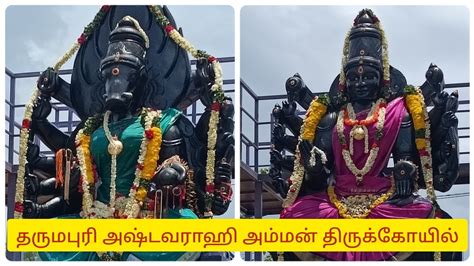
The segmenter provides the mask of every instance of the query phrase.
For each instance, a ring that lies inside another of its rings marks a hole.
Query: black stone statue
[[[234,151],[233,122],[234,108],[231,100],[223,95],[216,103],[216,92],[210,89],[217,77],[212,66],[214,58],[201,57],[197,60],[196,71],[192,72],[187,52],[169,36],[176,24],[167,8],[140,6],[104,6],[91,24],[86,29],[91,33],[78,39],[81,45],[75,60],[70,84],[63,80],[53,68],[46,69],[39,78],[37,84],[40,94],[32,113],[27,155],[24,200],[22,208],[24,218],[46,218],[70,216],[88,218],[126,218],[132,216],[138,218],[208,218],[226,212],[232,199],[231,183]],[[69,136],[46,120],[51,111],[51,96],[75,111],[81,121]],[[208,154],[208,135],[212,110],[219,110],[215,151],[214,172],[206,174],[206,166]],[[133,255],[142,260],[198,259],[199,253],[179,253],[138,253]],[[124,260],[128,255],[113,253],[84,253],[72,257],[76,260]],[[184,115],[186,108],[199,99],[206,107],[196,126],[192,124]],[[35,135],[55,153],[54,157],[40,156],[39,147],[32,142]],[[40,253],[41,258],[47,260],[69,260],[70,253]],[[207,259],[204,252],[200,259]],[[88,162],[93,170],[87,168]],[[85,203],[90,198],[90,204]]]
[[[231,183],[234,151],[233,122],[234,107],[230,98],[224,96],[216,107],[214,91],[210,89],[216,79],[211,60],[203,58],[197,60],[196,71],[192,71],[187,52],[171,39],[169,33],[176,25],[167,7],[127,6],[114,6],[101,9],[103,18],[92,23],[94,27],[89,35],[81,41],[81,45],[75,60],[70,84],[63,80],[54,69],[48,68],[40,76],[37,84],[40,95],[33,109],[29,144],[28,142],[23,218],[45,218],[69,216],[93,216],[99,218],[124,218],[132,214],[138,218],[207,218],[226,212],[232,199]],[[50,123],[47,118],[51,111],[51,96],[75,111],[81,122],[69,136]],[[212,110],[219,109],[215,150],[215,170],[210,182],[206,170],[208,150],[208,133]],[[206,109],[195,126],[184,115],[186,108],[200,98]],[[91,192],[94,202],[91,210],[86,211],[84,201],[87,188],[84,183],[94,179],[96,190]],[[31,141],[35,135],[57,155],[53,157],[41,156],[38,146]],[[150,162],[158,167],[151,169],[152,176],[138,178],[137,170],[144,174]],[[143,150],[144,146],[156,152],[158,161],[149,160]],[[85,159],[91,161],[94,169],[91,177],[83,166]],[[153,10],[164,16],[170,22],[166,28]],[[136,255],[140,260],[162,260],[152,256]],[[83,147],[85,135],[90,136],[89,149]],[[85,254],[84,260],[97,259],[95,254]],[[43,255],[42,259],[69,259],[65,257],[54,258]],[[135,206],[128,192],[134,190]],[[144,145],[151,142],[160,144],[153,146]],[[84,150],[90,150],[90,156],[86,156]],[[77,152],[82,149],[82,160]],[[112,202],[112,189],[116,198]],[[105,254],[101,259],[111,259]],[[157,134],[156,128],[160,129],[161,135]]]
[[[459,175],[459,154],[456,113],[458,106],[457,91],[450,95],[444,91],[443,71],[432,63],[426,73],[426,82],[418,88],[408,86],[404,76],[400,71],[389,65],[386,40],[378,18],[368,9],[363,9],[357,16],[345,42],[341,74],[336,77],[327,95],[314,96],[298,73],[286,81],[288,100],[274,107],[272,113],[276,123],[272,133],[271,168],[269,173],[273,180],[274,187],[285,199],[281,218],[420,218],[450,218],[437,204],[434,190],[445,192],[452,187]],[[433,253],[354,252],[308,253],[287,253],[283,255],[286,260],[386,260],[397,259],[420,260],[439,260],[439,254]],[[460,253],[442,253],[442,260],[457,260],[461,258]],[[297,103],[308,112],[304,121],[296,112]],[[419,187],[428,191],[428,198],[423,198],[416,193]],[[305,128],[311,126],[308,117],[317,120],[314,130]],[[393,155],[394,167],[387,169],[390,154]],[[428,113],[423,114],[424,107],[432,104],[433,108]],[[374,199],[380,199],[383,203],[373,206]],[[430,126],[422,119],[426,114],[429,118]],[[287,128],[293,135],[284,134]]]

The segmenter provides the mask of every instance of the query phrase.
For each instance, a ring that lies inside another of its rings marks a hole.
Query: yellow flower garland
[[[423,174],[428,197],[437,208],[436,196],[433,184],[432,159],[430,140],[430,123],[426,105],[421,90],[412,86],[407,86],[405,89],[406,96],[405,101],[407,108],[412,118],[416,134],[416,147],[419,152],[422,170]],[[420,135],[424,132],[423,136]]]
[[[316,97],[311,103],[306,115],[306,120],[305,118],[303,129],[302,136],[301,136],[303,140],[307,140],[312,142],[315,138],[316,130],[317,126],[324,115],[326,114],[327,106],[319,101],[318,102]]]
[[[90,183],[93,183],[94,181],[93,167],[91,157],[90,146],[91,140],[91,136],[83,133],[80,136],[80,143],[81,147],[82,155],[84,159],[84,173],[86,173],[82,176]]]
[[[150,129],[153,136],[148,142],[146,150],[145,158],[143,163],[142,178],[148,181],[150,181],[153,177],[157,168],[158,161],[160,149],[161,149],[162,135],[161,129],[155,126]]]
[[[327,97],[328,96],[324,95],[320,97],[315,97],[312,101],[308,109],[302,126],[300,130],[300,135],[298,143],[296,147],[295,154],[294,167],[291,177],[290,175],[291,184],[287,196],[283,202],[283,208],[291,206],[295,201],[301,187],[304,175],[304,168],[301,162],[301,157],[299,149],[299,144],[304,140],[308,141],[313,142],[316,136],[316,132],[317,126],[327,111]]]

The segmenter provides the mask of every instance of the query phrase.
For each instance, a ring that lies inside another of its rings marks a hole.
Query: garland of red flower
[[[24,208],[24,187],[26,168],[27,161],[26,157],[28,146],[28,142],[30,131],[30,126],[32,119],[33,110],[38,98],[41,94],[38,88],[33,88],[33,94],[28,102],[25,106],[25,112],[20,131],[19,160],[19,166],[17,172],[15,200],[15,206],[14,217],[22,219]],[[81,45],[85,43],[87,39],[94,30],[102,21],[105,16],[110,9],[110,6],[104,5],[96,15],[91,23],[86,26],[83,32],[73,45],[56,63],[53,68],[55,71],[59,71],[64,64],[77,52]]]
[[[191,54],[195,59],[207,59],[210,64],[211,62],[214,72],[214,83],[211,87],[212,96],[211,113],[209,123],[207,146],[206,173],[206,183],[204,199],[204,217],[213,217],[212,206],[214,199],[214,194],[216,193],[214,181],[215,173],[215,150],[217,138],[217,129],[219,122],[219,114],[221,107],[224,102],[225,96],[222,88],[223,84],[222,71],[218,60],[204,51],[197,49],[180,34],[174,27],[168,19],[162,12],[162,8],[158,6],[149,6],[150,11],[154,14],[157,22],[166,32],[171,39],[182,48]]]

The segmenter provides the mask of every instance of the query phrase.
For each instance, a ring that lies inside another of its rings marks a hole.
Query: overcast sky
[[[359,6],[246,6],[241,11],[241,77],[258,96],[265,95],[285,94],[285,80],[296,73],[300,73],[307,86],[314,92],[326,92],[339,71],[344,38],[358,12],[365,7]],[[369,6],[379,18],[385,30],[388,41],[390,63],[404,73],[409,84],[420,85],[425,81],[425,72],[432,61],[442,68],[447,83],[469,82],[469,12],[467,8],[443,6],[434,7],[418,6]],[[440,200],[440,205],[455,217],[469,219],[469,196],[460,198]],[[271,109],[274,104],[281,101],[260,102],[260,120],[269,120]],[[253,139],[253,123],[243,115],[242,119],[243,123],[242,132]],[[268,126],[260,126],[259,141],[270,141],[270,135]],[[253,101],[245,92],[241,104],[248,110],[253,113]],[[454,186],[448,193],[469,192],[469,185]],[[468,114],[459,114],[461,126],[468,126]],[[460,99],[469,99],[469,89],[460,89]],[[260,162],[268,161],[268,150],[260,153]],[[468,150],[469,145],[468,138],[461,141],[462,150]]]

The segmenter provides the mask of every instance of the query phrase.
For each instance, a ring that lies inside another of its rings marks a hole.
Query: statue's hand
[[[416,169],[416,165],[409,161],[401,160],[395,164],[393,169],[393,173],[395,181],[395,192],[389,200],[388,203],[390,203],[398,205],[407,204],[411,201],[414,190],[415,180],[417,173]]]
[[[282,123],[283,115],[282,109],[280,105],[279,104],[275,104],[274,108],[272,110],[272,115],[275,119],[276,123]]]
[[[431,97],[435,108],[441,109],[445,109],[446,108],[446,104],[449,96],[447,92],[443,91],[438,92],[440,93],[433,93]]]
[[[277,144],[283,142],[285,134],[285,128],[280,124],[275,124],[274,128],[272,132],[273,142],[274,144],[279,145]]]
[[[221,160],[216,164],[215,178],[214,182],[215,186],[214,200],[212,210],[215,215],[220,215],[226,212],[229,206],[232,199],[232,195],[233,193],[231,185],[232,167],[230,164],[225,161]]]
[[[295,115],[296,107],[296,102],[291,102],[283,101],[282,106],[282,110],[285,117],[293,117],[291,116]]]
[[[40,215],[40,205],[30,200],[25,200],[23,204],[24,209],[23,213],[23,217],[26,218],[38,218]]]
[[[212,66],[207,59],[198,59],[196,63],[196,70],[194,78],[194,82],[196,87],[200,88],[200,98],[203,104],[208,107],[212,104],[212,98],[210,89],[215,76]]]
[[[276,165],[281,165],[283,161],[283,157],[281,153],[277,150],[273,149],[271,149],[270,154],[270,163]]]
[[[59,74],[52,68],[50,67],[43,71],[37,81],[37,88],[42,92],[40,93],[46,96],[49,97],[55,93],[59,88],[58,83],[59,85]]]
[[[451,155],[456,155],[457,157],[457,151],[456,142],[448,140],[442,142],[440,152],[440,157],[443,162],[448,162]]]
[[[168,186],[174,186],[183,183],[185,179],[186,175],[186,170],[184,166],[179,163],[173,163],[166,167],[165,167],[158,172],[155,176],[153,180],[159,187]]]
[[[52,108],[52,106],[50,102],[50,98],[47,96],[41,95],[37,100],[35,105],[33,109],[32,116],[33,120],[43,120],[47,119],[47,118],[51,112]]]
[[[455,113],[451,111],[448,111],[444,113],[441,118],[441,126],[445,128],[456,127],[457,127],[458,123],[458,119],[455,114]]]
[[[309,141],[305,140],[304,140],[300,143],[299,147],[301,158],[302,163],[306,171],[307,172],[311,173],[318,172],[322,169],[323,165],[321,156],[319,153],[315,153],[315,161],[311,163],[311,153],[314,147]]]
[[[25,188],[26,194],[30,197],[28,198],[32,197],[36,198],[38,196],[40,189],[40,182],[37,176],[29,173],[27,173],[25,177]]]
[[[442,85],[444,82],[444,75],[442,70],[436,65],[432,63],[429,67],[425,75],[425,76],[427,80],[433,88],[435,93],[440,93],[443,88],[442,89]]]
[[[32,142],[30,141],[28,141],[28,146],[26,156],[29,166],[34,168],[37,163],[40,159],[40,155],[39,157],[40,151],[40,147]]]

